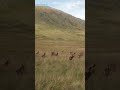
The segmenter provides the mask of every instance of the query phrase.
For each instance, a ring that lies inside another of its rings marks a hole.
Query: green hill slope
[[[69,14],[65,13],[64,12],[50,7],[44,6],[36,6],[35,9],[35,18],[36,38],[38,38],[42,40],[47,40],[58,41],[62,40],[62,41],[66,40],[64,41],[82,41],[80,40],[84,41],[84,32],[85,34],[84,27],[84,21]]]

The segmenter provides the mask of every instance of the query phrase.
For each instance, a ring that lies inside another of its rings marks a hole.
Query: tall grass
[[[74,59],[73,60],[69,60],[69,55],[70,57],[69,50],[68,51],[64,51],[63,54],[60,50],[59,52],[59,56],[52,56],[50,55],[50,51],[45,51],[47,55],[45,58],[42,58],[41,56],[43,52],[42,50],[40,53],[41,54],[36,55],[36,64],[35,71],[36,69],[35,76],[36,80],[35,84],[36,86],[36,90],[85,90],[84,84],[85,86],[84,73],[84,56],[83,56],[80,58],[77,57],[78,51]],[[75,50],[74,52],[76,52]]]

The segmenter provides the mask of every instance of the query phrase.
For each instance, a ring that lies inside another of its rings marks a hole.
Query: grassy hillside
[[[36,32],[35,30],[36,35],[36,39],[39,38],[41,40],[46,40],[59,41],[57,40],[62,41],[75,41],[84,42],[84,34],[85,36],[84,27],[84,21],[78,18],[74,17],[73,16],[56,9],[50,7],[42,6],[37,6],[35,9],[35,22]]]
[[[58,27],[56,28],[67,29],[73,30],[75,29],[78,30],[76,29],[80,30],[83,30],[82,26],[83,28],[83,23],[84,21],[80,19],[66,13],[56,9],[50,7],[44,6],[36,6],[35,11],[35,23],[37,24],[41,24],[51,26],[54,28]]]
[[[35,8],[35,37],[36,35],[35,42],[35,51],[37,52],[35,58],[35,77],[36,81],[35,82],[36,90],[85,90],[85,79],[84,81],[85,76],[84,75],[85,69],[84,64],[85,66],[84,54],[79,57],[80,53],[84,53],[85,42],[85,38],[84,21],[78,18],[72,16],[59,10],[53,9],[55,8],[47,7],[40,6]],[[71,57],[70,51],[71,52],[75,53],[73,60],[68,59]],[[52,56],[51,53],[53,52],[58,53],[58,55],[56,56]],[[44,53],[46,55],[43,57]]]

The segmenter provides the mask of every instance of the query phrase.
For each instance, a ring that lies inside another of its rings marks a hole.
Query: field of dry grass
[[[84,76],[85,68],[85,61],[84,54],[79,57],[80,54],[83,53],[84,53],[84,48],[80,47],[79,44],[70,42],[52,42],[40,41],[43,43],[40,43],[37,39],[36,41],[36,49],[35,72],[35,80],[36,90],[85,90],[85,79],[84,81],[85,74]],[[75,55],[72,60],[69,60],[69,57],[73,54],[70,54],[70,52],[75,53]],[[58,53],[58,55],[57,56],[53,55],[50,54],[53,52]],[[44,55],[45,52],[45,57],[41,57]]]

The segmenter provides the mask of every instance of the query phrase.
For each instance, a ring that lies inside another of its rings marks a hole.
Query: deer
[[[8,66],[9,65],[9,61],[7,60],[4,64],[4,66]]]
[[[20,73],[22,75],[24,71],[24,67],[23,63],[20,67],[20,68],[17,69],[16,72],[19,76]]]
[[[96,65],[94,64],[92,65],[87,69],[90,70],[96,67]]]
[[[54,56],[55,52],[51,52],[51,56]]]
[[[85,80],[87,80],[95,73],[95,69],[96,65],[94,64],[92,65],[87,69],[89,70],[85,72]]]
[[[56,54],[55,52],[51,52],[51,56],[58,56],[58,51]]]
[[[72,55],[69,57],[69,60],[74,60],[72,59],[76,56]]]
[[[42,56],[42,58],[45,58],[46,57],[46,53],[45,52]]]

